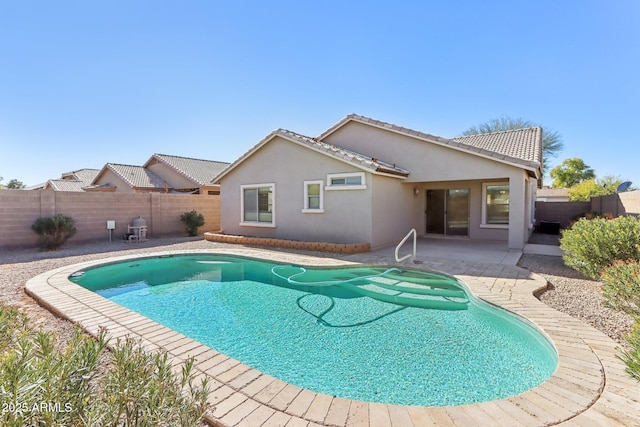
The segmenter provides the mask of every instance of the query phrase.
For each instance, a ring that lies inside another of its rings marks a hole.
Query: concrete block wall
[[[606,214],[608,213],[615,216],[624,215],[629,215],[640,216],[640,191],[629,191],[631,192],[626,192],[604,196],[595,197],[591,199],[591,210]]]
[[[573,217],[580,214],[590,212],[597,212],[601,214],[610,214],[616,217],[622,215],[629,215],[640,216],[640,191],[631,191],[622,193],[608,195],[604,196],[592,197],[590,202],[536,202],[536,212],[535,214],[537,226],[542,221],[559,222],[562,229],[569,226]]]
[[[62,214],[72,217],[76,222],[77,232],[72,241],[93,241],[108,240],[109,234],[106,225],[106,220],[116,220],[116,228],[112,233],[112,239],[120,239],[127,231],[127,226],[131,224],[134,218],[141,216],[145,219],[148,227],[148,238],[173,235],[187,235],[180,218],[181,214],[194,209],[205,216],[205,224],[199,231],[218,231],[220,227],[219,196],[199,195],[182,195],[158,193],[103,193],[81,192],[56,192],[49,190],[28,191],[24,190],[0,190],[0,248],[31,247],[37,245],[37,237],[30,227],[37,217]]]
[[[561,228],[567,228],[570,224],[572,219],[577,215],[583,214],[591,211],[591,206],[590,202],[535,202],[535,210],[536,226],[540,226],[541,221],[550,222],[559,222]]]

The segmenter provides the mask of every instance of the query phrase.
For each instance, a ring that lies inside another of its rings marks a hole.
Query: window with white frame
[[[364,172],[352,172],[354,173],[349,173],[327,174],[327,186],[324,188],[327,190],[347,190],[366,189],[365,176]]]
[[[259,226],[270,227],[275,226],[274,202],[275,198],[275,184],[269,183],[270,184],[241,185],[241,212],[242,216],[240,225],[253,226]]]
[[[504,228],[508,227],[509,223],[509,208],[510,194],[508,182],[496,182],[494,183],[483,183],[483,203],[482,210],[483,218],[482,225],[487,227]]]
[[[313,181],[304,181],[304,207],[302,211],[304,213],[324,213],[323,202],[323,180],[315,180]]]

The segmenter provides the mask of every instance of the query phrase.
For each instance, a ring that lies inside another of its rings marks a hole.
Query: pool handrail
[[[411,261],[414,262],[416,257],[417,247],[417,233],[414,227],[409,232],[401,241],[395,248],[395,258],[396,262],[402,262],[407,259],[411,257]],[[399,259],[399,250],[409,238],[413,233],[413,252]]]

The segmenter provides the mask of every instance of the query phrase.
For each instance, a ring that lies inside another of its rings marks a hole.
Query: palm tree
[[[520,118],[514,118],[507,116],[503,116],[471,127],[462,133],[463,136],[482,134],[534,127],[543,127],[543,152],[542,169],[543,173],[547,173],[548,165],[547,160],[552,157],[556,157],[564,147],[562,137],[558,131],[546,129],[542,126],[531,121]]]

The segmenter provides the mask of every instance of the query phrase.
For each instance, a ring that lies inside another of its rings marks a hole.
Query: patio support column
[[[523,175],[518,174],[510,176],[509,185],[509,221],[508,244],[509,249],[524,249],[525,239],[524,235],[527,228],[526,220],[527,216],[525,211],[526,205],[525,201],[526,189],[526,181]]]

